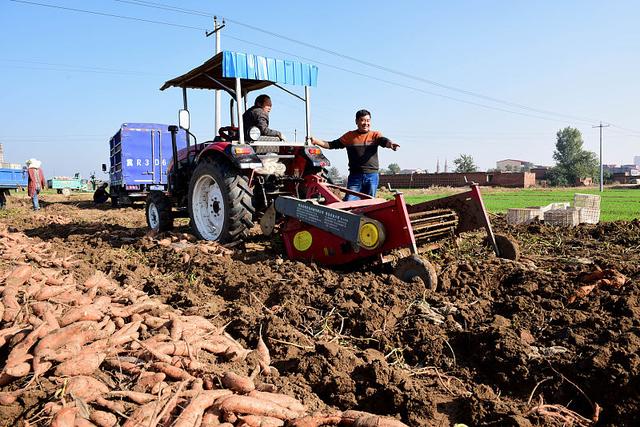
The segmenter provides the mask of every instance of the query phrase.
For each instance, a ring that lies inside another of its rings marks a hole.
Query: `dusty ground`
[[[130,284],[162,297],[169,305],[229,323],[228,331],[246,346],[254,347],[261,329],[280,375],[276,380],[281,389],[300,398],[312,408],[358,409],[398,417],[411,426],[467,424],[472,425],[561,425],[574,421],[575,425],[586,425],[598,413],[598,425],[636,425],[640,414],[640,221],[611,223],[561,230],[538,225],[510,228],[499,218],[493,218],[497,229],[517,237],[524,256],[517,262],[498,259],[481,246],[478,234],[427,255],[437,266],[442,288],[437,292],[426,290],[420,281],[409,284],[396,280],[385,267],[362,266],[355,270],[337,271],[285,260],[280,242],[257,235],[231,255],[214,245],[187,241],[189,229],[184,220],[173,235],[146,238],[143,208],[96,209],[86,196],[47,196],[39,214],[28,210],[28,199],[10,197],[10,209],[0,213],[0,221],[32,237],[52,243],[62,255],[77,255],[123,284]],[[587,295],[573,298],[581,286],[597,283],[584,275],[599,269],[614,270],[627,277],[618,284],[603,281]],[[9,417],[0,407],[0,418]]]

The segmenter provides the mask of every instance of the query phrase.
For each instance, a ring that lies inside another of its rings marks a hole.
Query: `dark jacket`
[[[379,146],[385,147],[390,140],[377,131],[372,131],[361,133],[357,130],[353,130],[346,133],[338,139],[329,142],[329,149],[337,149],[346,148],[349,161],[349,173],[378,173],[379,168],[378,151]]]
[[[281,132],[269,128],[269,116],[260,106],[253,106],[246,111],[242,116],[245,136],[245,139],[248,139],[249,131],[252,127],[257,126],[260,130],[261,136],[272,136],[281,138]]]

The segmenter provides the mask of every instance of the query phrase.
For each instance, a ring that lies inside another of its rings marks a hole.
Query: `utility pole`
[[[599,128],[600,144],[599,144],[600,166],[600,180],[599,191],[603,193],[603,165],[602,148],[603,128],[605,127],[609,127],[610,125],[609,124],[605,125],[603,125],[601,121],[600,124],[596,126],[592,126],[592,128]]]
[[[215,120],[214,139],[216,137],[221,126],[221,95],[220,90],[216,89],[215,92]],[[219,54],[221,50],[220,45],[220,31],[225,25],[224,18],[221,23],[223,24],[219,25],[217,20],[217,16],[214,16],[214,30],[210,32],[206,32],[206,37],[208,37],[215,33],[215,54]]]

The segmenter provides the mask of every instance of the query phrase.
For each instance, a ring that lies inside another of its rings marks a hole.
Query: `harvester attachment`
[[[407,205],[407,208],[416,240],[435,239],[448,233],[455,235],[484,228],[487,233],[487,242],[493,249],[498,257],[516,260],[519,256],[519,249],[516,242],[507,236],[494,234],[477,184],[471,184],[471,190],[466,192],[413,205]]]

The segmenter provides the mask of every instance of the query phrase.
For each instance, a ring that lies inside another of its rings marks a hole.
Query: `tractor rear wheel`
[[[517,261],[520,256],[520,249],[518,244],[515,239],[509,236],[501,234],[495,234],[495,239],[498,250],[500,254],[499,257],[502,258]],[[485,242],[493,249],[488,237]]]
[[[252,219],[254,212],[252,201],[253,192],[249,186],[248,179],[236,168],[222,159],[203,158],[196,167],[189,183],[188,203],[189,213],[192,227],[197,237],[204,240],[217,241],[221,243],[229,243],[240,240],[246,236],[253,225]]]
[[[430,262],[417,255],[411,255],[398,261],[394,273],[395,276],[401,280],[407,282],[411,282],[416,277],[421,278],[426,288],[433,290],[437,289],[438,282],[436,270]]]
[[[173,216],[171,203],[168,197],[161,192],[153,191],[148,194],[145,206],[145,214],[148,226],[152,230],[156,232],[162,232],[171,230],[173,227]]]

